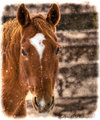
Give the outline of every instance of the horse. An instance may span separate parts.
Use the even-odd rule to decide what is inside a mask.
[[[12,20],[10,20],[3,24],[2,34],[2,105],[3,111],[7,116],[16,117],[22,117],[26,116],[26,109],[25,98],[29,91],[31,92],[32,96],[32,104],[34,109],[39,113],[49,113],[53,108],[55,103],[54,94],[54,86],[57,79],[59,66],[59,46],[55,32],[56,32],[56,26],[59,22],[60,18],[60,10],[57,4],[56,3],[52,4],[52,5],[47,14],[47,15],[38,14],[36,15],[30,16],[29,12],[25,5],[22,3],[18,8],[16,17]]]

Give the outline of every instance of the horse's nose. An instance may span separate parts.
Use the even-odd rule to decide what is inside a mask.
[[[36,96],[34,99],[34,103],[37,108],[39,105],[36,99]]]
[[[53,100],[49,101],[48,106],[51,107],[54,103],[54,96],[52,96],[52,99]]]
[[[52,98],[48,101],[47,101],[43,98],[39,101],[38,102],[37,97],[34,97],[34,106],[35,108],[39,113],[48,112],[53,108],[54,102],[54,96],[52,96]]]

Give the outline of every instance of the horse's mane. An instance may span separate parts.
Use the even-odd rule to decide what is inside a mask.
[[[16,19],[12,20],[10,20],[7,22],[3,24],[2,33],[3,31],[2,42],[2,53],[3,65],[4,65],[9,68],[9,66],[12,66],[9,64],[12,64],[14,70],[15,69],[17,72],[18,70],[19,63],[20,49],[20,42],[21,36],[20,31],[21,33],[21,27],[18,23]]]
[[[16,44],[16,42],[17,42],[21,39],[19,39],[21,36],[20,37],[21,27],[18,23],[16,19],[13,20],[10,20],[3,24],[3,30],[2,28],[3,32],[3,39],[6,41],[2,41],[3,43],[3,47],[5,47],[4,51],[5,50],[7,49],[8,50],[12,44]]]

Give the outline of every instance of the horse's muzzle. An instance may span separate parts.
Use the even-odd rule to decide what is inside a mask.
[[[38,97],[34,97],[33,102],[32,100],[35,110],[39,112],[37,113],[49,113],[52,108],[53,108],[54,104],[54,96],[52,96],[52,97],[49,101],[45,101],[45,99],[43,97],[40,101],[36,98]]]

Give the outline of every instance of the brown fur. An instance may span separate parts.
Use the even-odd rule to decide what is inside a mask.
[[[56,24],[58,23],[60,14],[58,6],[55,4],[53,4],[49,12],[48,13],[47,17],[40,15],[30,17],[29,13],[23,3],[19,8],[17,14],[17,19],[12,20],[7,22],[3,25],[3,31],[2,52],[2,99],[3,109],[6,114],[10,116],[16,116],[21,117],[26,115],[25,104],[25,98],[29,90],[37,97],[37,104],[41,99],[43,96],[47,105],[43,111],[40,111],[40,107],[36,108],[36,106],[33,98],[33,104],[35,108],[38,112],[48,112],[50,109],[49,103],[53,102],[52,101],[52,98],[54,86],[55,81],[57,77],[58,67],[58,55],[55,54],[55,52],[58,47],[57,39],[54,32],[55,32]],[[41,63],[43,67],[42,70],[40,63],[38,54],[34,47],[29,43],[29,39],[33,37],[36,33],[42,33],[45,35],[46,41],[43,41],[46,47],[43,53],[43,58]],[[23,57],[22,53],[22,48],[28,55]],[[28,61],[25,61],[27,57]],[[55,11],[54,13],[51,11]],[[55,19],[54,17],[55,14]]]

